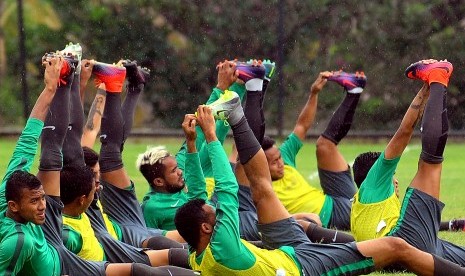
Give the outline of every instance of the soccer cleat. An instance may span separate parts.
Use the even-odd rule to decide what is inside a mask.
[[[335,82],[340,85],[346,90],[350,93],[355,93],[353,94],[361,93],[363,90],[366,84],[367,79],[364,73],[364,72],[349,73],[343,72],[342,70],[335,72],[334,71],[333,75],[328,78],[328,81],[332,81]]]
[[[275,68],[276,68],[275,62],[271,62],[271,60],[267,59],[266,59],[261,63],[264,65],[265,69],[265,75],[264,79],[268,81],[270,81],[273,76],[275,72]]]
[[[212,110],[215,119],[217,119],[225,121],[229,119],[231,115],[237,108],[241,106],[241,103],[239,95],[236,92],[228,90],[226,90],[220,95],[219,99],[208,105]]]
[[[461,219],[454,219],[449,222],[449,230],[452,231],[465,231],[465,220]]]
[[[423,61],[419,61],[412,64],[405,69],[405,74],[408,78],[413,79],[417,79],[425,81],[429,84],[433,82],[438,82],[446,86],[447,86],[450,77],[453,71],[453,66],[450,62],[446,61],[439,61],[431,63],[423,63]]]
[[[95,81],[97,86],[104,82],[106,89],[105,91],[118,93],[122,91],[122,89],[126,74],[126,68],[122,66],[108,64],[99,62],[95,62],[92,72],[93,72],[96,78]]]
[[[138,66],[136,61],[126,60],[125,59],[122,63],[123,65],[126,69],[128,81],[131,85],[137,86],[140,84],[145,84],[147,82],[150,75],[150,70],[147,68]]]
[[[270,81],[275,72],[275,66],[276,68],[275,62],[270,62],[272,61],[268,59],[262,60],[264,61],[259,60],[258,63],[263,65],[265,68],[265,73],[264,80]],[[246,62],[251,65],[255,62],[253,61],[255,60],[251,59]]]
[[[69,78],[73,73],[78,63],[77,58],[76,60],[74,56],[67,56],[63,57],[64,61],[61,68],[60,72],[60,76],[58,82],[58,86],[62,85],[66,85],[69,81],[73,81]],[[47,61],[49,59],[57,56],[61,56],[60,52],[55,53],[53,52],[49,52],[51,53],[46,53],[42,58],[43,61]]]
[[[80,74],[81,70],[82,49],[82,48],[79,43],[74,44],[70,42],[60,53],[65,57],[71,57],[69,56],[75,57],[73,58],[77,60],[76,71],[75,69],[76,74]]]
[[[261,79],[263,80],[265,76],[265,66],[263,66],[260,62],[258,66],[255,66],[246,62],[236,62],[236,69],[239,73],[238,78],[245,82],[246,82],[252,79]]]

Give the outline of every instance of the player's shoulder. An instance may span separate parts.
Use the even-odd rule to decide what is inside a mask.
[[[10,219],[6,219],[8,220],[3,220],[0,224],[0,241],[4,246],[8,247],[21,248],[21,250],[28,250],[34,248],[34,233],[27,224],[18,223]]]

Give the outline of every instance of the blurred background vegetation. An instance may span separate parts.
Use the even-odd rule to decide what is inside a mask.
[[[179,128],[184,114],[193,111],[198,104],[205,101],[216,82],[215,66],[220,60],[237,58],[242,60],[267,58],[278,61],[278,73],[271,82],[266,98],[267,127],[274,128],[292,129],[298,112],[306,101],[310,85],[321,70],[365,71],[368,81],[352,127],[352,131],[392,131],[396,128],[408,105],[421,84],[404,77],[404,69],[411,63],[424,58],[449,59],[454,65],[454,73],[450,83],[448,101],[450,125],[453,130],[463,130],[465,126],[465,63],[465,0],[431,1],[410,0],[370,1],[346,0],[337,1],[321,0],[304,1],[294,0],[249,0],[245,1],[217,0],[73,0],[0,0],[0,126],[20,125],[24,123],[21,79],[28,83],[30,107],[42,88],[42,69],[39,61],[45,52],[63,49],[68,42],[81,43],[85,57],[112,64],[121,58],[130,58],[151,69],[152,75],[138,110],[135,127],[160,128]],[[314,131],[319,131],[343,97],[342,88],[329,83],[320,97],[319,109]],[[27,72],[25,80],[21,77],[20,50],[18,26],[18,8],[22,1]],[[95,89],[89,84],[86,108],[90,105]]]

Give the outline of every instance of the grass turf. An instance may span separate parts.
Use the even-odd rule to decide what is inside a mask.
[[[441,200],[446,204],[442,216],[443,220],[465,217],[465,212],[463,208],[463,193],[459,192],[464,185],[465,173],[463,169],[463,154],[465,151],[465,144],[451,141],[446,145],[445,160],[443,167],[441,189]],[[123,157],[125,166],[130,176],[136,185],[137,195],[140,201],[143,196],[148,190],[148,185],[142,176],[135,167],[135,162],[138,154],[144,151],[150,145],[165,145],[172,154],[176,153],[180,146],[182,141],[180,138],[160,138],[144,139],[130,138],[126,144]],[[419,153],[421,149],[421,145],[419,141],[413,141],[405,151],[399,164],[396,173],[396,177],[399,181],[399,185],[402,195],[416,171]],[[316,168],[315,147],[314,141],[307,141],[297,157],[297,168],[308,181],[311,185],[319,186],[319,182]],[[338,148],[350,164],[359,153],[367,151],[382,151],[387,143],[387,141],[372,142],[360,141],[343,141]],[[10,139],[2,138],[0,141],[0,175],[4,175],[9,159],[13,151],[16,141],[15,139]],[[465,246],[465,232],[454,233],[450,232],[441,232],[439,237],[460,245]],[[231,148],[231,145],[228,141],[224,146],[228,154]],[[35,164],[32,169],[33,174],[37,172],[37,159]],[[396,274],[380,273],[377,275],[398,275]]]

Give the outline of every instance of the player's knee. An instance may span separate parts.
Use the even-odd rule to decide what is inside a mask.
[[[317,154],[322,154],[332,151],[330,150],[337,146],[330,140],[322,136],[321,136],[317,139],[316,144],[316,150]]]
[[[400,238],[396,237],[387,237],[389,248],[388,250],[394,255],[397,256],[398,261],[401,261],[411,253],[410,250],[412,247],[404,240]]]
[[[272,190],[271,185],[269,188],[255,189],[253,190],[252,194],[252,198],[255,206],[257,206],[263,203],[264,202],[268,202],[271,197],[275,197],[274,191]]]

